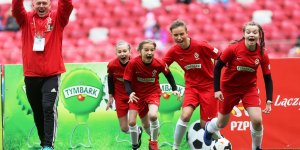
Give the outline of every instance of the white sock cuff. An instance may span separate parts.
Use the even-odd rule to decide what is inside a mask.
[[[263,126],[261,131],[259,131],[255,130],[252,126],[252,124],[250,124],[250,129],[252,134],[256,136],[262,136],[263,134]]]
[[[136,124],[135,126],[131,127],[133,126],[129,126],[129,131],[132,132],[138,132],[138,126]]]
[[[185,122],[183,121],[179,118],[177,122],[177,124],[182,126],[187,127],[188,123],[189,122]]]
[[[211,122],[215,128],[219,129],[218,125],[217,124],[218,119],[217,118],[213,118],[211,121]]]
[[[207,126],[207,130],[212,133],[213,133],[220,130],[218,126],[217,127],[217,123],[218,119],[217,118],[213,118],[209,123]]]
[[[154,121],[150,121],[150,125],[153,126],[159,126],[159,120],[158,119]]]

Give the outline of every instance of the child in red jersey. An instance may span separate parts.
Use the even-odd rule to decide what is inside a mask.
[[[204,136],[204,141],[206,145],[211,145],[211,137],[212,133],[218,131],[226,126],[230,117],[230,113],[235,105],[237,105],[241,100],[250,117],[251,123],[252,150],[261,149],[262,138],[263,134],[261,103],[259,97],[256,83],[257,79],[256,73],[260,64],[261,66],[266,87],[266,92],[267,96],[266,107],[263,111],[264,113],[269,114],[271,109],[273,89],[273,85],[271,76],[269,58],[265,52],[264,33],[262,28],[258,23],[250,22],[243,27],[243,38],[240,40],[232,42],[223,53],[220,58],[215,67],[214,75],[215,75],[214,83],[215,97],[220,100],[220,107],[218,117],[213,119],[207,124]],[[220,78],[221,70],[225,65],[225,71],[222,78],[222,85],[220,89]]]
[[[170,66],[175,60],[185,72],[185,76],[184,76],[186,87],[185,86],[184,98],[182,106],[182,113],[180,118],[179,118],[175,128],[173,149],[179,149],[181,142],[187,128],[188,123],[196,107],[200,105],[201,122],[201,127],[204,128],[207,121],[209,121],[213,118],[217,116],[218,104],[214,97],[213,84],[213,70],[214,64],[212,60],[216,60],[220,56],[221,52],[217,49],[213,47],[205,41],[198,41],[191,38],[188,35],[186,24],[180,20],[176,20],[171,24],[170,29],[173,39],[176,44],[169,49],[163,60]]]
[[[125,89],[123,76],[124,74],[125,68],[128,63],[130,59],[131,51],[130,53],[131,48],[130,44],[124,41],[121,41],[116,44],[115,49],[117,57],[109,62],[107,68],[108,76],[108,80],[109,98],[106,109],[107,111],[111,106],[115,99],[115,102],[116,110],[119,121],[120,127],[123,132],[129,134],[128,120],[129,102],[128,104],[129,98]],[[139,113],[143,126],[147,133],[150,135],[150,126],[149,119],[147,114],[147,110],[143,111],[143,112]],[[139,129],[139,142],[143,130],[140,126]]]
[[[156,43],[150,40],[144,40],[139,44],[138,48],[139,56],[134,58],[130,60],[125,70],[124,76],[125,84],[126,91],[129,96],[129,101],[132,105],[130,106],[129,115],[129,123],[131,134],[133,144],[136,143],[137,130],[136,123],[136,118],[138,111],[150,109],[148,113],[150,120],[150,124],[151,138],[149,141],[149,150],[158,150],[158,145],[157,141],[159,132],[159,124],[157,116],[158,110],[160,103],[161,90],[159,83],[159,74],[162,72],[166,77],[170,84],[172,88],[173,94],[180,98],[180,94],[177,89],[173,76],[169,70],[168,66],[163,62],[153,57],[156,47]],[[133,149],[139,148],[139,145],[133,145]]]

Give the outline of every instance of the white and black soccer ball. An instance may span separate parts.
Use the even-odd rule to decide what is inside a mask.
[[[201,128],[200,124],[200,120],[198,120],[196,121],[190,125],[190,126],[186,135],[186,139],[189,145],[191,150],[205,150],[210,149],[210,146],[206,146],[203,140],[204,131],[205,130]]]
[[[232,150],[232,146],[230,142],[230,141],[223,137],[224,138],[217,139],[212,142],[211,146],[211,150]]]

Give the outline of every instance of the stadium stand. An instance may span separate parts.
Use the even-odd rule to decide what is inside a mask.
[[[168,26],[174,19],[183,19],[189,26],[191,37],[198,39],[206,40],[215,46],[220,49],[224,49],[228,42],[235,39],[240,39],[240,31],[244,23],[251,20],[254,12],[258,10],[268,10],[272,12],[271,22],[263,25],[265,32],[267,49],[269,49],[271,57],[287,57],[288,50],[292,48],[297,38],[300,34],[300,0],[255,0],[251,3],[243,4],[235,0],[229,0],[227,4],[221,3],[204,4],[194,0],[189,4],[177,3],[176,0],[161,0],[161,6],[149,10],[143,7],[141,0],[115,0],[101,1],[87,0],[83,1],[77,0],[73,0],[76,12],[74,21],[70,21],[64,32],[63,51],[65,62],[94,62],[107,61],[114,57],[114,51],[113,46],[119,40],[125,40],[129,42],[133,45],[133,51],[136,56],[136,46],[144,37],[144,30],[143,26],[148,11],[152,11],[160,27],[168,31]],[[1,57],[0,64],[10,64],[21,63],[20,41],[21,39],[20,32],[0,31],[0,53]],[[93,42],[89,38],[89,33],[92,28],[103,28],[108,30],[108,38],[101,41]],[[10,8],[11,3],[0,3],[0,16],[5,22],[7,10]],[[165,50],[157,54],[160,58],[172,44],[171,36],[168,34],[168,42],[165,46]],[[52,1],[55,8],[57,0]]]

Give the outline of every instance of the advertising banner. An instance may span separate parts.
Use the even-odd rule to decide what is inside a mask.
[[[63,150],[68,149],[83,149],[88,148],[102,150],[131,149],[130,136],[120,131],[119,124],[115,110],[115,107],[107,111],[105,110],[108,97],[107,76],[107,63],[88,63],[86,64],[66,64],[67,72],[61,75],[60,98],[58,104],[58,126],[55,144],[55,149]],[[8,150],[25,149],[36,149],[40,148],[36,128],[33,121],[32,111],[26,96],[22,65],[5,65],[5,100],[4,104],[5,108],[4,115],[4,149]],[[177,98],[171,94],[171,88],[164,76],[160,75],[161,88],[164,93],[161,99],[161,105],[159,109],[160,130],[159,143],[161,149],[170,149],[173,142],[173,134],[176,123],[181,113],[181,101],[177,101]],[[183,78],[183,72],[177,65],[172,65],[170,68],[175,78],[179,90],[182,96],[184,91],[185,84]],[[142,139],[142,144],[141,149],[148,149],[148,142],[149,136],[144,132]],[[199,109],[197,108],[191,119],[191,123],[200,118]],[[183,142],[182,149],[189,149],[188,143]],[[138,118],[138,125],[142,125]]]
[[[271,59],[271,70],[273,82],[274,89],[273,96],[273,101],[272,110],[269,115],[263,114],[263,119],[264,133],[262,149],[300,149],[300,137],[299,139],[300,131],[300,99],[300,87],[299,89],[300,81],[299,75],[300,73],[300,59]],[[243,150],[247,150],[251,149],[250,120],[249,116],[241,104],[237,105],[232,112],[231,118],[226,128],[221,131],[224,136],[229,139],[233,146],[233,149]],[[263,76],[259,68],[258,75],[258,84],[261,102],[262,104],[262,109],[266,108],[265,107],[266,96],[264,83]]]
[[[58,103],[58,128],[57,137],[55,143],[55,149],[83,149],[88,148],[100,150],[131,149],[130,136],[120,131],[119,124],[115,110],[115,107],[107,111],[105,109],[108,98],[107,75],[107,63],[88,63],[84,64],[66,64],[67,72],[61,75],[60,99]],[[298,87],[300,80],[297,75],[300,74],[300,59],[271,59],[271,67],[274,89],[272,111],[269,115],[263,114],[264,135],[262,149],[300,149],[300,129],[300,111],[300,91]],[[23,73],[21,65],[4,65],[4,94],[5,96],[3,109],[4,129],[3,149],[11,150],[20,149],[35,149],[39,148],[39,142],[35,126],[33,121],[32,112],[26,97]],[[173,136],[176,123],[181,113],[181,102],[176,100],[176,97],[171,94],[171,88],[165,77],[161,73],[160,78],[160,85],[163,93],[161,99],[161,105],[159,109],[160,132],[159,143],[161,150],[170,150],[173,142]],[[247,113],[241,104],[233,108],[230,121],[227,126],[221,132],[232,144],[233,149],[242,150],[251,150],[250,119]],[[199,130],[196,121],[200,119],[199,106],[195,111],[189,124],[188,134],[186,136],[190,139],[183,139],[180,149],[185,150],[191,149],[189,146],[207,148],[202,142],[202,138],[203,130]],[[170,69],[176,81],[177,86],[182,96],[185,89],[184,77],[184,72],[176,65],[172,65]],[[263,110],[265,107],[265,90],[263,77],[259,68],[258,75],[258,85]],[[142,139],[142,144],[141,149],[148,149],[148,142],[149,136],[144,132]],[[138,118],[138,125],[142,125]]]

